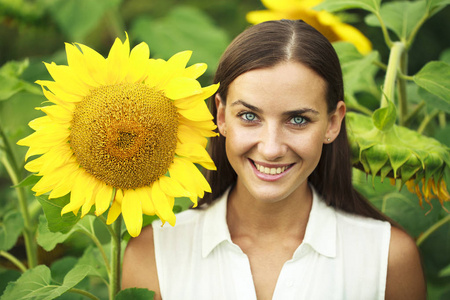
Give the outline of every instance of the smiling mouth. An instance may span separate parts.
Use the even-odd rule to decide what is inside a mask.
[[[280,167],[269,167],[263,166],[253,161],[252,162],[257,170],[262,173],[264,174],[271,175],[275,175],[280,174],[284,172],[291,167],[292,167],[293,164]]]

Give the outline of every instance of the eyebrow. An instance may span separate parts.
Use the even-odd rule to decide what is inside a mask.
[[[311,108],[303,108],[301,109],[283,112],[283,115],[291,116],[292,115],[299,115],[307,113],[311,113],[317,115],[321,114],[316,110]],[[257,112],[261,112],[262,111],[261,109],[242,100],[238,100],[234,102],[229,106],[231,106],[242,105],[253,111]]]

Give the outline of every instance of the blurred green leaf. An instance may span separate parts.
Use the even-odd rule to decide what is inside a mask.
[[[34,94],[41,94],[41,89],[36,85],[30,83],[19,78],[24,71],[29,65],[29,59],[25,59],[22,61],[11,61],[4,64],[0,69],[0,100],[6,100],[10,98],[17,93],[24,90]]]
[[[107,270],[103,259],[98,248],[97,247],[89,246],[84,252],[82,256],[78,261],[77,265],[87,265],[91,266],[91,269],[88,275],[92,276],[96,276],[103,279],[108,280],[108,272]]]
[[[418,94],[422,100],[423,99],[426,102],[428,106],[439,110],[448,113],[450,113],[450,102],[446,101],[422,88],[418,88]]]
[[[332,12],[349,9],[353,9],[357,8],[361,9],[375,13],[380,10],[380,4],[381,0],[326,0],[314,8],[316,10],[321,10],[323,9]]]
[[[15,245],[18,238],[21,234],[24,226],[22,217],[20,212],[13,210],[15,211],[8,211],[3,218],[0,223],[0,250],[7,251]]]
[[[23,72],[27,69],[29,65],[29,60],[27,59],[22,60],[24,61],[10,61],[4,64],[0,69],[0,74],[10,77],[17,77],[21,76]]]
[[[414,81],[421,87],[425,89],[429,92],[439,97],[444,100],[448,103],[450,103],[450,64],[443,62],[437,61],[433,61],[426,64],[414,77]]]
[[[136,39],[142,40],[149,45],[151,56],[166,59],[178,52],[186,50],[192,50],[193,54],[190,63],[205,63],[208,65],[207,74],[213,74],[217,66],[219,58],[229,42],[228,36],[224,30],[214,25],[214,21],[202,11],[193,7],[181,6],[177,6],[163,18],[159,19],[152,19],[146,16],[138,19],[132,24],[132,36]]]
[[[440,60],[448,64],[450,64],[450,48],[445,50],[441,53],[440,57]]]
[[[401,40],[406,41],[414,29],[426,12],[426,0],[421,0],[412,2],[408,1],[397,1],[384,3],[381,7],[380,11],[381,17],[386,27],[392,30]],[[376,16],[372,14],[366,18],[366,24],[373,26],[381,26]]]
[[[87,215],[82,219],[77,222],[67,233],[63,233],[59,231],[54,232],[50,231],[48,222],[45,216],[41,215],[39,219],[38,231],[38,235],[37,240],[38,244],[47,251],[53,250],[57,244],[62,243],[68,239],[72,234],[79,231],[83,231],[93,235],[96,233],[93,230],[93,222],[95,221],[95,217],[91,215]]]
[[[440,276],[444,277],[445,276],[450,276],[450,263],[448,266],[443,269],[440,273]]]
[[[51,272],[53,281],[58,282],[63,282],[64,278],[69,271],[73,268],[74,268],[78,261],[78,259],[74,257],[70,256],[66,256],[52,263],[50,267]]]
[[[67,274],[62,285],[57,285],[52,282],[51,273],[49,267],[42,265],[40,265],[35,268],[26,271],[17,281],[9,283],[1,299],[24,299],[47,300],[54,299],[66,292],[80,282],[90,272],[91,268],[89,265],[78,265]]]
[[[447,254],[450,253],[450,223],[447,223],[440,227],[424,240],[420,247],[424,263],[424,266],[426,271],[430,277],[440,277],[440,272],[446,268],[450,263],[450,255]],[[420,219],[416,219],[417,222],[421,221]],[[431,215],[436,208],[431,211]]]
[[[53,18],[64,33],[68,36],[71,41],[82,42],[87,35],[96,27],[108,11],[117,8],[122,1],[123,0],[57,0],[48,2],[49,6],[48,8]]]
[[[0,268],[0,295],[2,294],[6,287],[9,282],[17,280],[21,275],[21,274],[22,273],[17,270],[12,270],[8,269]]]
[[[15,186],[13,187],[26,187],[34,185],[41,179],[41,177],[33,174],[31,174],[24,179],[18,184]]]
[[[428,11],[429,9],[430,13],[432,13],[450,4],[450,0],[427,0]]]
[[[64,206],[69,203],[70,195],[67,195],[60,198],[48,199],[48,195],[43,195],[36,197],[41,204],[48,222],[48,227],[51,232],[59,232],[64,234],[69,232],[77,223],[80,219],[80,214],[75,215],[71,212],[65,214],[61,216],[61,211]]]
[[[388,100],[388,102],[387,100],[388,106],[384,107],[378,109],[374,112],[372,117],[373,123],[379,130],[386,131],[392,128],[392,127],[395,123],[397,116],[396,112],[396,108],[392,101]]]
[[[141,288],[129,288],[121,291],[116,295],[115,299],[118,300],[127,300],[131,299],[136,300],[150,300],[154,299],[155,292],[154,294],[154,292],[147,289]]]

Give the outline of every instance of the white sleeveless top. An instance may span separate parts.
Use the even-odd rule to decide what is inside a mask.
[[[296,299],[329,300],[337,299],[356,300],[384,299],[386,282],[388,255],[390,239],[390,223],[345,213],[328,206],[313,189],[313,201],[304,239],[291,258],[283,266],[274,291],[273,299],[280,300]],[[178,214],[175,227],[167,226],[161,227],[160,220],[153,222],[154,239],[156,262],[162,300],[177,300],[184,299],[207,300],[232,299],[257,300],[248,258],[238,246],[232,242],[226,221],[228,191],[206,209],[188,210]]]

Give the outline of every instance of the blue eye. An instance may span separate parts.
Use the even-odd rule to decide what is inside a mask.
[[[303,125],[307,122],[306,118],[300,116],[296,116],[292,118],[291,117],[290,123],[294,125]]]
[[[250,121],[249,122],[253,121],[257,119],[256,115],[252,113],[244,113],[240,116],[246,121]]]

